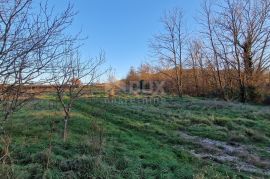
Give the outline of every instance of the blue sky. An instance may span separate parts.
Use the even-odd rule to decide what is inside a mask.
[[[198,14],[200,7],[201,0],[71,0],[75,7],[75,9],[78,13],[72,26],[69,31],[75,34],[81,30],[82,30],[82,35],[88,37],[84,44],[82,51],[83,58],[84,57],[97,55],[100,49],[102,49],[106,52],[106,63],[114,69],[118,78],[124,78],[131,66],[139,66],[142,62],[151,61],[148,45],[152,36],[162,31],[162,26],[160,22],[160,19],[164,11],[176,7],[182,8],[185,14],[185,19],[187,27],[189,31],[196,31],[196,22],[194,19]],[[50,0],[49,4],[54,6],[57,11],[61,10],[68,4],[68,0]]]

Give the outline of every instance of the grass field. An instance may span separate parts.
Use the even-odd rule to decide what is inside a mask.
[[[157,103],[147,104],[137,101],[130,101],[111,103],[100,100],[80,99],[74,107],[69,125],[69,133],[68,140],[65,144],[62,139],[63,127],[63,117],[58,106],[49,98],[37,100],[20,111],[4,126],[11,138],[2,137],[1,144],[2,154],[10,138],[9,155],[1,165],[0,178],[91,178],[230,178],[270,178],[270,108],[261,106],[248,105],[186,97],[180,99],[167,97]]]

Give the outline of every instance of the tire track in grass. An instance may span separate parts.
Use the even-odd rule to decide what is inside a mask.
[[[199,170],[202,161],[191,162],[192,155],[187,153],[184,155],[189,155],[187,162],[180,157],[179,156],[179,149],[174,148],[171,143],[168,143],[168,138],[172,136],[158,135],[153,129],[151,132],[151,126],[142,126],[137,127],[132,124],[138,123],[138,115],[134,115],[133,111],[129,110],[124,112],[123,115],[119,115],[119,114],[123,108],[122,106],[115,106],[106,107],[106,112],[104,104],[92,104],[88,102],[84,102],[80,105],[91,106],[92,110],[91,112],[88,108],[83,109],[86,115],[91,115],[103,121],[107,128],[111,130],[109,134],[120,143],[126,147],[124,148],[134,152],[131,158],[139,158],[143,157],[143,161],[149,164],[149,158],[142,156],[146,153],[155,155],[159,155],[165,151],[168,152],[167,157],[167,161],[174,160],[180,168],[182,164],[185,163],[188,165],[192,164],[195,170]],[[93,115],[93,111],[97,111],[95,110],[100,110],[98,115]],[[229,170],[230,173],[235,173],[233,172]],[[154,120],[155,122],[158,120]],[[157,162],[160,163],[160,161]]]

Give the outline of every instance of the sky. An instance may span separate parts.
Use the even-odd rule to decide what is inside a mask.
[[[78,14],[76,16],[72,25],[69,30],[69,33],[75,34],[82,31],[82,37],[87,37],[81,50],[82,55],[84,58],[97,55],[101,49],[105,51],[106,55],[106,65],[111,66],[114,71],[117,78],[120,79],[125,77],[131,66],[138,67],[141,63],[153,61],[149,48],[149,40],[156,34],[162,31],[162,25],[160,20],[165,11],[176,7],[181,8],[184,12],[186,25],[189,32],[196,31],[196,22],[195,17],[197,17],[200,6],[201,0],[70,0]],[[69,0],[49,0],[49,4],[55,7],[55,10],[59,12],[68,4]]]

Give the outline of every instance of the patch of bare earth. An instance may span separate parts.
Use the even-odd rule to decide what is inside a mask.
[[[198,158],[209,160],[213,161],[217,163],[226,164],[239,171],[249,172],[251,173],[263,175],[270,176],[270,158],[260,158],[257,152],[264,150],[253,146],[245,145],[237,143],[229,143],[200,137],[187,134],[188,133],[178,132],[182,140],[192,143],[200,147],[195,148],[192,150],[188,150],[189,153]],[[270,153],[270,150],[265,149],[264,152]]]

